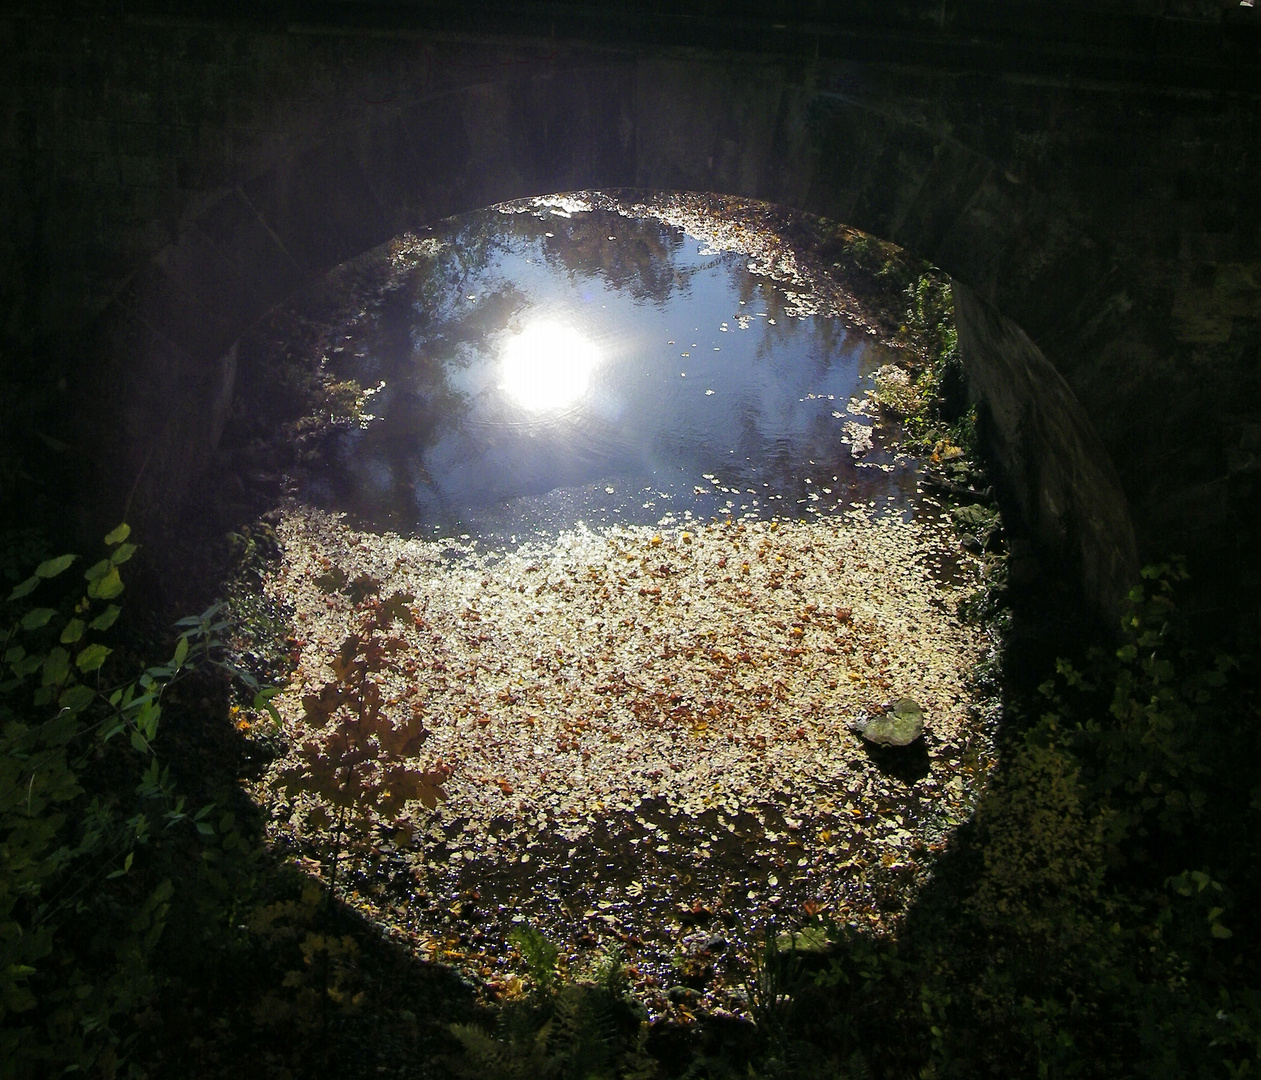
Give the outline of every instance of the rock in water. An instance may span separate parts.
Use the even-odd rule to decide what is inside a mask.
[[[923,711],[914,699],[907,697],[897,701],[889,711],[862,719],[854,726],[859,734],[868,741],[879,745],[898,747],[906,746],[922,736],[924,728]]]

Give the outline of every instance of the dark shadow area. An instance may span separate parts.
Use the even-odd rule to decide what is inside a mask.
[[[909,787],[928,776],[930,765],[929,750],[921,737],[906,747],[880,746],[864,742],[864,751],[868,759],[884,774],[895,778]]]

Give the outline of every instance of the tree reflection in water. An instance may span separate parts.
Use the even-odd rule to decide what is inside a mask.
[[[790,294],[775,282],[751,272],[744,254],[714,251],[661,220],[538,200],[456,218],[422,238],[404,237],[340,270],[336,285],[363,298],[349,320],[326,331],[340,346],[329,358],[338,378],[377,388],[362,424],[342,430],[302,494],[372,525],[429,535],[466,531],[504,539],[563,528],[575,523],[655,522],[665,515],[808,516],[862,500],[909,510],[915,487],[909,467],[872,468],[895,460],[881,436],[860,467],[843,438],[849,400],[862,396],[872,369],[895,358],[893,350],[823,314],[793,317]],[[601,362],[583,362],[586,390],[552,408],[530,408],[544,390],[537,378],[513,385],[503,371],[503,349],[544,322],[591,343]]]

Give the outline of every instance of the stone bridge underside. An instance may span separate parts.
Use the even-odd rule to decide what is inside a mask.
[[[12,48],[6,193],[16,211],[5,233],[7,318],[93,363],[92,393],[117,402],[125,422],[113,476],[131,478],[146,463],[137,498],[173,513],[211,456],[233,388],[237,339],[268,310],[335,265],[407,229],[507,199],[575,189],[703,190],[767,200],[840,220],[898,243],[952,275],[969,379],[986,406],[1009,497],[1049,559],[1070,568],[1100,611],[1114,610],[1141,562],[1178,551],[1189,555],[1200,612],[1251,638],[1258,608],[1257,480],[1261,441],[1261,222],[1255,181],[1261,173],[1261,99],[1210,75],[1177,88],[1089,73],[995,58],[959,66],[941,48],[926,59],[856,56],[857,47],[766,54],[749,50],[569,38],[543,26],[535,38],[419,29],[104,18],[51,21],[32,15],[0,23]]]

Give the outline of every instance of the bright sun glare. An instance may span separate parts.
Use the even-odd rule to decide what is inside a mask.
[[[596,347],[574,328],[551,322],[534,322],[507,341],[502,357],[503,389],[519,404],[530,411],[547,411],[565,408],[579,400],[586,393],[591,373],[600,359]]]

